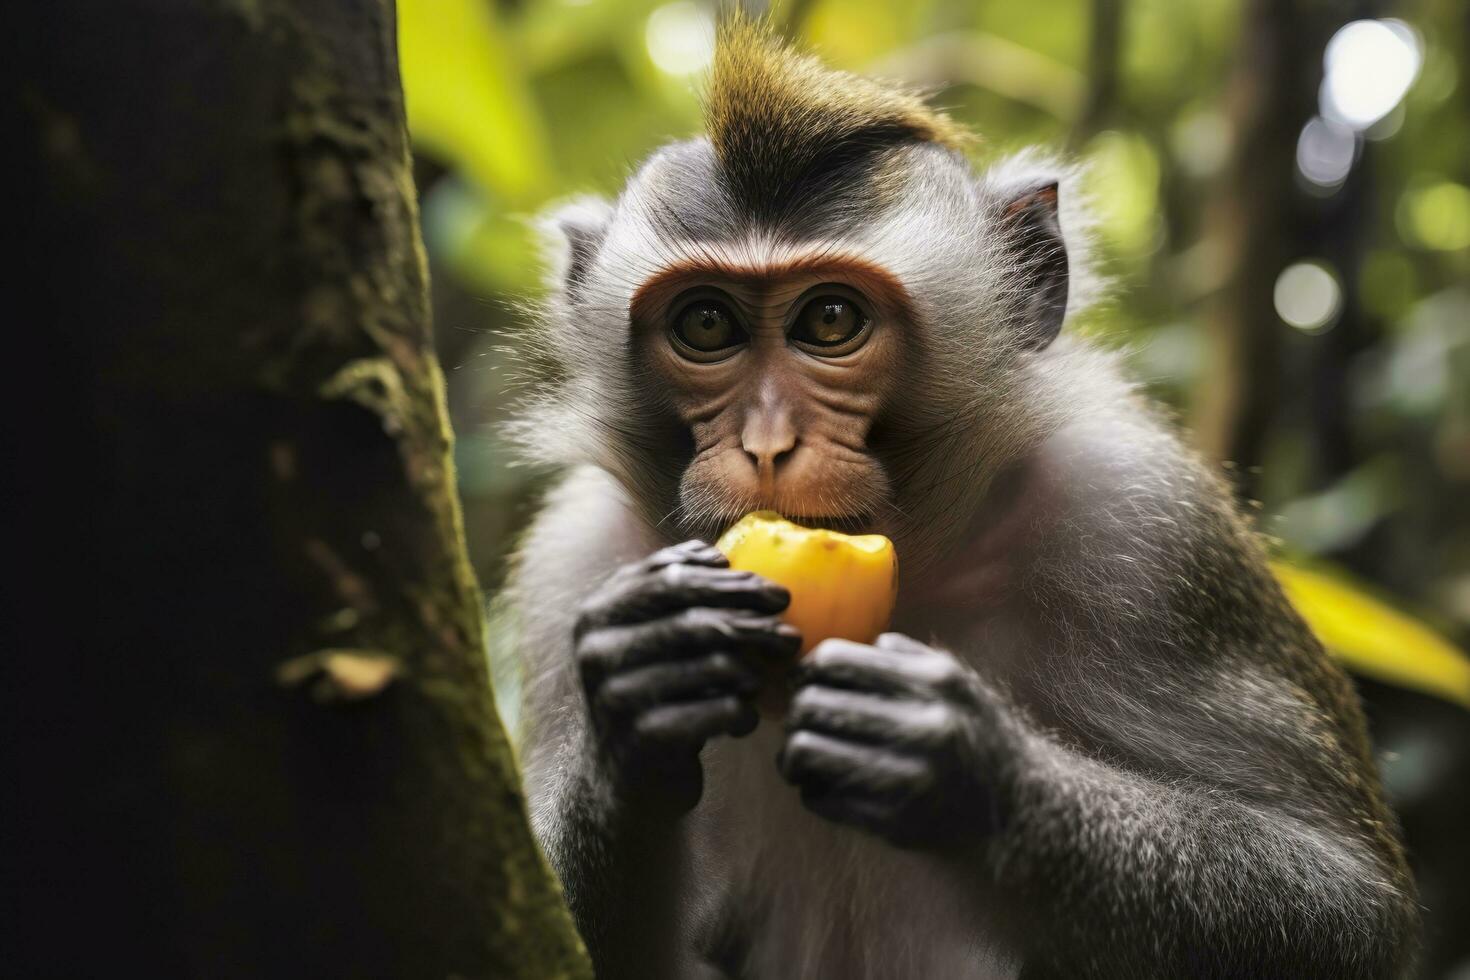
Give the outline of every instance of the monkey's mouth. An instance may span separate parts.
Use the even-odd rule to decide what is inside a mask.
[[[758,480],[744,454],[725,451],[697,454],[680,481],[676,512],[681,526],[696,536],[717,535],[750,512],[769,510],[796,524],[849,534],[883,533],[879,525],[892,507],[888,480],[876,461],[812,450],[794,459],[787,471],[771,482]]]
[[[848,534],[868,533],[872,528],[874,518],[872,514],[864,513],[842,514],[807,514],[770,507],[788,521],[806,527],[835,531]]]
[[[725,509],[724,513],[705,515],[703,519],[690,520],[686,515],[681,522],[686,532],[714,540],[736,522],[751,512],[766,511],[778,514],[781,518],[803,527],[833,531],[849,535],[885,533],[878,523],[875,515],[869,512],[833,513],[807,513],[800,509],[776,507],[760,501],[747,501],[738,506]]]

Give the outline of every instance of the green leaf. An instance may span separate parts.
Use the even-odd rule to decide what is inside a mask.
[[[1327,649],[1357,673],[1395,685],[1431,694],[1470,708],[1470,657],[1424,624],[1373,597],[1339,571],[1311,570],[1275,561],[1271,567],[1290,600]]]
[[[543,126],[521,68],[494,15],[494,5],[483,0],[399,0],[399,54],[405,92],[410,133],[415,143],[461,172],[491,196],[512,207],[539,203],[556,187]]]

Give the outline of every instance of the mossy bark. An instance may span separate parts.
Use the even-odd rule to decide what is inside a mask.
[[[430,345],[425,273],[404,123],[391,0],[54,0],[12,11],[5,98],[23,262],[10,271],[43,311],[10,329],[12,367],[43,389],[7,427],[11,513],[29,526],[10,539],[11,560],[27,577],[5,624],[12,632],[4,694],[5,747],[12,755],[5,853],[6,972],[15,975],[373,976],[590,977],[559,893],[530,833],[510,747],[489,696],[479,596],[464,553],[439,371]]]

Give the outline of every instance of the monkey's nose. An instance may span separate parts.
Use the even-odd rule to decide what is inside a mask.
[[[748,419],[741,436],[742,449],[755,465],[763,486],[769,488],[780,465],[791,457],[799,441],[794,427],[785,413],[774,414],[760,413]]]

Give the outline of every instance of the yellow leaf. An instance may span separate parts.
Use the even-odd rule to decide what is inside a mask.
[[[495,5],[484,0],[400,0],[398,4],[400,65],[404,84],[410,133],[415,142],[459,170],[482,189],[512,207],[539,204],[552,186],[550,155],[541,120],[515,56],[495,18]]]
[[[1470,657],[1428,627],[1367,594],[1339,573],[1330,575],[1320,571],[1311,571],[1281,562],[1272,562],[1272,568],[1288,597],[1325,647],[1354,671],[1378,680],[1435,695],[1470,708]]]

